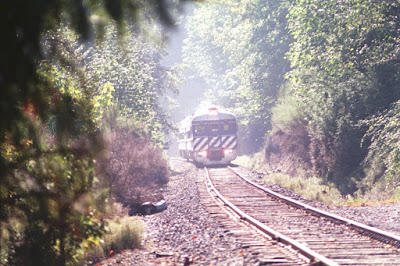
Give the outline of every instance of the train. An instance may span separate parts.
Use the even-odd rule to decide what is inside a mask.
[[[215,107],[213,107],[203,111],[196,112],[193,116],[185,118],[180,124],[179,129],[179,137],[178,144],[180,156],[193,161],[199,165],[227,165],[237,157],[237,123],[235,115],[222,109]]]

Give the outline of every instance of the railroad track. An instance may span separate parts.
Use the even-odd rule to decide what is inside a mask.
[[[400,265],[400,237],[317,209],[269,190],[251,181],[232,168],[205,168],[204,179],[200,182],[205,185],[200,190],[200,194],[210,213],[220,219],[232,233],[242,237],[243,242],[252,248],[251,252],[257,253],[264,258],[264,262],[285,265],[313,264],[320,265]],[[228,213],[231,219],[226,219]]]

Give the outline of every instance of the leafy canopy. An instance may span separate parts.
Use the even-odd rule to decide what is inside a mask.
[[[2,34],[0,45],[0,219],[1,238],[0,264],[6,263],[22,265],[64,265],[76,262],[82,254],[80,248],[95,243],[104,230],[100,203],[104,203],[105,195],[102,190],[93,190],[99,186],[94,167],[94,158],[103,147],[103,143],[98,123],[112,105],[118,84],[111,77],[117,67],[102,72],[107,66],[103,60],[97,69],[88,67],[87,60],[95,60],[88,48],[92,42],[101,47],[101,39],[106,40],[105,33],[117,35],[122,44],[124,36],[130,36],[127,25],[136,24],[136,30],[141,20],[143,28],[156,20],[165,25],[173,25],[170,14],[176,6],[167,5],[167,1],[115,1],[107,0],[101,1],[37,0],[29,1],[0,1],[0,30]],[[158,89],[154,76],[150,77],[155,72],[163,73],[152,61],[150,52],[149,59],[137,60],[131,64],[120,62],[127,59],[120,56],[118,63],[126,68],[145,62],[142,66],[150,69],[134,76],[138,82],[151,84],[148,92],[143,91],[143,97],[147,97],[144,112],[155,109],[155,95]],[[110,31],[106,28],[112,20],[117,30]],[[138,85],[130,97],[135,97],[138,90],[143,87]],[[110,80],[100,79],[101,72],[107,75]],[[125,50],[119,47],[114,54]]]

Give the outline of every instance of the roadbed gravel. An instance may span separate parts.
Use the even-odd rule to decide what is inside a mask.
[[[171,165],[173,172],[169,182],[162,190],[164,198],[168,205],[166,210],[157,214],[142,217],[145,227],[145,235],[141,249],[127,250],[101,262],[100,265],[257,265],[257,259],[256,255],[248,254],[245,250],[227,230],[223,229],[214,218],[210,216],[200,202],[196,181],[202,169],[197,169],[194,165],[181,159],[171,159]]]
[[[140,249],[128,250],[100,262],[99,265],[259,265],[258,257],[252,254],[237,241],[229,232],[219,225],[218,221],[211,217],[200,203],[197,187],[197,177],[203,172],[192,164],[178,158],[172,158],[170,161],[173,172],[169,182],[161,191],[168,206],[164,212],[141,217],[145,227],[145,235]],[[309,201],[284,188],[274,185],[265,185],[273,190],[279,192],[316,207],[365,224],[400,235],[400,203],[356,207],[327,206],[318,202]],[[239,167],[238,170],[252,174],[249,170]]]

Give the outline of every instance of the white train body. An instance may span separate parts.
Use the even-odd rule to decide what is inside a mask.
[[[179,146],[180,155],[189,160],[193,160],[198,163],[205,165],[222,164],[228,164],[237,157],[237,126],[235,117],[232,113],[214,108],[210,108],[205,112],[201,112],[193,116],[182,121],[180,125]]]

